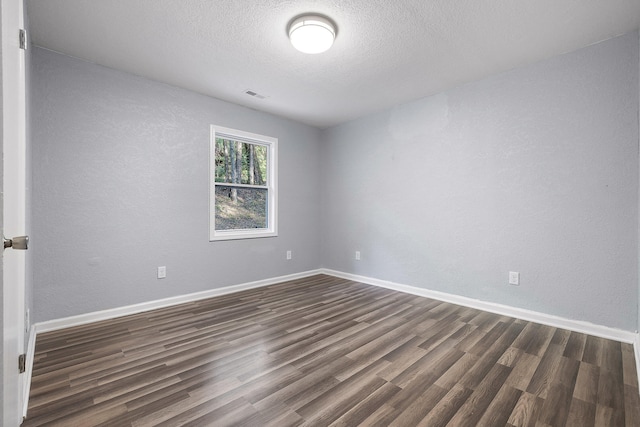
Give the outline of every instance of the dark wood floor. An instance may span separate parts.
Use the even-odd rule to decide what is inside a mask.
[[[326,276],[314,277],[46,334],[38,335],[29,409],[25,426],[225,426],[354,425],[388,426],[640,426],[640,399],[632,346],[626,344]]]

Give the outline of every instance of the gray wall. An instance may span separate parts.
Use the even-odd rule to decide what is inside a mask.
[[[32,50],[33,231],[34,321],[42,321],[297,272],[325,267],[630,330],[640,329],[638,266],[638,34],[634,33],[333,128],[323,132],[286,120],[36,48]],[[280,234],[278,238],[208,243],[208,125],[213,123],[280,138]],[[520,287],[506,285],[508,270],[521,271]],[[155,279],[158,265],[167,265],[168,279]],[[294,250],[294,259],[288,262],[283,258],[286,249]],[[362,251],[362,261],[353,260],[353,251]]]
[[[322,133],[322,256],[324,267],[623,329],[637,329],[638,265],[638,34],[633,33],[587,48],[483,80],[330,129]],[[508,270],[521,272],[521,286],[508,286]],[[354,250],[362,251],[362,261],[354,261]]]
[[[319,266],[319,131],[311,127],[85,62],[35,47],[32,53],[32,119],[33,203],[34,321],[43,321],[314,269]],[[208,159],[210,123],[279,138],[279,237],[220,242],[208,242]],[[156,267],[167,265],[167,279],[156,280]],[[293,250],[293,260],[285,261],[285,251]]]

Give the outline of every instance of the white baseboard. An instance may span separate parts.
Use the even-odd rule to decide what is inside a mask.
[[[34,325],[37,333],[47,332],[119,317],[139,313],[170,306],[228,294],[298,279],[320,274],[321,270],[311,270],[304,272],[282,276],[251,282],[219,288],[147,302],[126,306],[57,319],[43,322],[39,322]]]
[[[36,333],[36,328],[33,324],[30,329],[26,354],[26,362],[25,371],[23,379],[23,390],[24,394],[23,401],[23,419],[26,418],[28,406],[33,368],[35,351]]]
[[[323,268],[220,288],[122,307],[42,322],[37,323],[32,326],[29,341],[29,349],[27,355],[27,372],[28,384],[30,384],[36,333],[41,333],[85,324],[143,312],[156,309],[261,287],[320,274],[324,274],[424,297],[464,306],[560,328],[632,344],[634,347],[637,369],[640,381],[640,335],[637,333],[594,324],[589,322],[569,319],[534,311],[466,297],[397,283],[328,269]]]
[[[442,292],[425,289],[343,272],[327,269],[320,269],[321,273],[376,286],[451,303],[533,322],[614,340],[629,343],[637,342],[638,334],[628,331],[594,324],[589,322],[569,319],[543,313],[475,299]],[[638,345],[636,345],[636,360],[638,363]]]
[[[601,337],[634,344],[637,362],[640,363],[640,343],[637,333],[594,324],[589,322],[569,319],[557,316],[452,294],[397,283],[328,269],[319,269],[214,289],[147,302],[37,323],[34,326],[36,334],[143,312],[156,309],[261,287],[320,274],[325,274],[398,291],[451,303],[543,324]],[[32,332],[34,344],[36,335]]]

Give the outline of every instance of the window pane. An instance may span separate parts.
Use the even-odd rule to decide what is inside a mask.
[[[225,186],[216,186],[215,191],[215,230],[231,230],[246,229],[267,228],[267,189],[241,188],[236,188]]]
[[[215,159],[215,182],[234,182],[232,175],[233,168],[231,163],[235,158],[234,147],[235,149],[235,142],[226,139],[216,138]]]
[[[267,185],[267,147],[262,145],[247,144],[247,184],[262,185]]]
[[[223,138],[216,138],[215,151],[215,182],[247,184],[254,185],[266,185],[267,181],[267,148],[266,146],[241,142]]]

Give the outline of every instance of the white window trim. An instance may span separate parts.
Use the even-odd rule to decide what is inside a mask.
[[[277,220],[278,216],[277,189],[278,180],[277,175],[277,162],[278,156],[277,151],[278,139],[271,137],[247,132],[215,125],[211,125],[210,136],[209,179],[210,193],[209,198],[209,221],[210,225],[209,240],[214,241],[273,237],[277,236]],[[236,187],[267,188],[268,194],[267,228],[261,229],[226,230],[215,230],[215,143],[217,136],[223,136],[253,144],[266,146],[268,150],[268,166],[267,186],[253,186],[238,184],[232,184]],[[220,183],[220,185],[230,185],[227,183]]]

